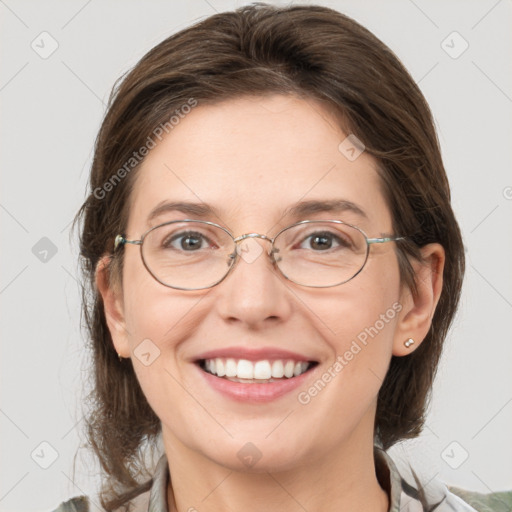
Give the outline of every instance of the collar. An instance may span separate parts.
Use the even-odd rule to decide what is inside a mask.
[[[150,491],[148,512],[168,512],[167,493],[167,489],[170,478],[169,467],[165,451],[157,463],[153,477],[153,482]]]
[[[390,504],[388,512],[405,512],[400,510],[400,503],[402,491],[401,476],[396,466],[391,458],[384,450],[377,446],[374,446],[374,452],[375,466],[377,478],[382,488],[387,492]]]

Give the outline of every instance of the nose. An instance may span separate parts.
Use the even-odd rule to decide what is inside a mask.
[[[290,301],[291,297],[284,279],[273,265],[269,255],[271,244],[267,237],[261,235],[257,237],[239,237],[237,244],[237,261],[235,266],[224,280],[217,285],[217,298],[215,302],[218,313],[227,321],[232,323],[237,322],[245,324],[251,327],[263,326],[265,323],[283,321],[289,316],[292,308]]]

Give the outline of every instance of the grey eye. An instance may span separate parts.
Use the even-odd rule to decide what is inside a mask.
[[[203,243],[206,244],[206,247],[210,246],[206,237],[200,233],[196,232],[180,232],[169,237],[162,243],[163,247],[186,251],[191,252],[204,248]]]
[[[351,246],[350,242],[330,232],[317,232],[310,235],[304,239],[300,247],[301,248],[309,249],[313,249],[317,251],[324,251],[332,248],[334,244],[342,247],[347,248]],[[302,244],[307,243],[309,239],[309,246],[303,247]]]

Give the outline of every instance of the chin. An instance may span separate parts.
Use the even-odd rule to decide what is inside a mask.
[[[240,472],[261,473],[287,471],[306,463],[306,458],[304,453],[298,453],[292,442],[287,446],[283,446],[282,442],[277,442],[274,440],[254,438],[253,442],[248,435],[246,441],[242,441],[231,439],[226,443],[218,443],[216,449],[212,454],[211,446],[205,447],[203,454],[213,462],[234,471]]]

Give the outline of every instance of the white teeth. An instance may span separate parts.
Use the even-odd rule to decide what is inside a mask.
[[[225,369],[225,373],[226,377],[236,377],[237,373],[237,365],[235,360],[233,359],[227,359],[226,362]]]
[[[294,367],[295,365],[293,361],[287,361],[285,366],[284,367],[284,375],[288,378],[290,378],[294,376]]]
[[[215,360],[216,371],[215,373],[220,377],[224,376],[226,373],[225,367],[224,363],[222,359],[219,359]]]
[[[284,367],[282,361],[278,360],[277,360],[272,363],[271,373],[272,377],[277,378],[282,378],[284,375]]]
[[[253,379],[254,377],[254,366],[250,361],[242,359],[238,361],[237,372],[237,376],[238,378],[249,379]]]
[[[254,366],[254,373],[253,378],[258,379],[268,379],[272,377],[271,368],[269,361],[258,361]]]
[[[243,359],[237,360],[230,358],[227,359],[218,358],[206,360],[204,366],[207,372],[217,376],[237,379],[258,380],[266,381],[270,379],[292,378],[300,375],[308,369],[310,364],[304,361],[296,362],[292,360],[275,360],[271,362],[268,360],[263,360],[255,362]]]

